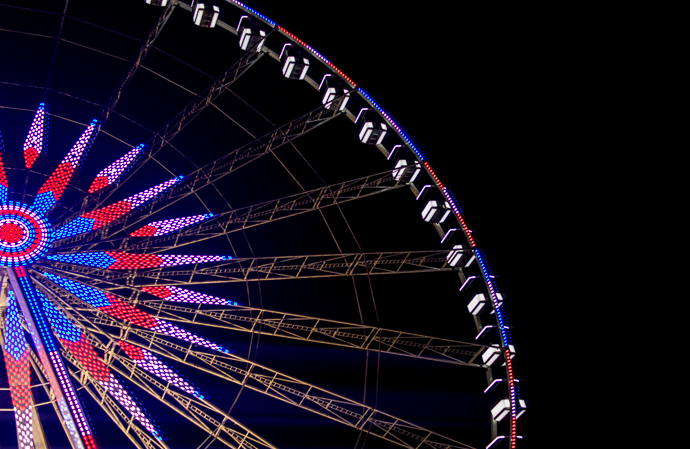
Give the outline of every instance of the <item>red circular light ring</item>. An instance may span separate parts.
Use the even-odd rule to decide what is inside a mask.
[[[40,215],[24,204],[11,204],[0,205],[0,265],[7,266],[18,266],[31,264],[46,254],[50,247],[52,231],[50,224]]]

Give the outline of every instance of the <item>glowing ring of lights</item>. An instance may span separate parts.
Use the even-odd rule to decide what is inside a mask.
[[[31,264],[42,257],[48,252],[52,238],[52,229],[49,223],[42,217],[37,214],[28,206],[21,204],[11,204],[0,205],[0,266],[18,266]]]

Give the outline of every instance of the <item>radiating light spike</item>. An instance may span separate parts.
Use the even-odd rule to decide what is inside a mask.
[[[69,263],[78,265],[117,270],[126,270],[143,269],[203,263],[218,262],[232,259],[232,256],[192,255],[162,255],[134,254],[112,251],[106,251],[102,252],[93,252],[49,255],[45,257],[50,260]]]
[[[122,177],[145,152],[147,148],[144,144],[141,144],[121,157],[97,174],[90,187],[87,192],[92,194],[107,187],[118,183]]]
[[[111,294],[103,292],[97,289],[44,271],[45,276],[59,286],[68,291],[102,312],[117,319],[148,329],[214,350],[226,353],[230,352],[222,346],[159,318],[154,317],[147,313],[130,305],[130,304]]]
[[[98,130],[100,126],[98,121],[94,120],[85,130],[72,148],[48,179],[39,190],[33,204],[33,209],[41,214],[46,215],[59,200],[72,177],[79,167],[95,138]]]
[[[169,180],[105,207],[100,208],[82,215],[69,222],[54,233],[54,238],[57,240],[92,231],[107,225],[140,207],[150,200],[182,182],[185,178],[181,176]]]
[[[238,302],[200,293],[194,291],[173,286],[156,286],[154,287],[143,287],[142,291],[151,294],[167,301],[188,303],[201,304],[238,306]]]
[[[10,290],[8,296],[8,306],[6,315],[4,353],[4,358],[15,418],[19,449],[35,449],[33,434],[33,418],[32,413],[33,401],[31,392],[30,355],[30,350],[24,334],[20,320],[20,311],[14,293]]]
[[[139,367],[143,369],[187,393],[192,395],[200,399],[204,399],[203,395],[185,379],[178,373],[163,362],[151,352],[121,340],[118,343],[128,357]]]
[[[58,339],[65,349],[71,353],[85,370],[106,389],[113,398],[117,401],[148,431],[155,437],[160,439],[160,433],[137,403],[120,383],[98,355],[93,347],[79,329],[70,322],[44,295],[37,291],[37,295],[40,299],[49,322]]]
[[[68,372],[60,355],[47,318],[43,312],[43,306],[24,266],[8,269],[9,280],[16,294],[18,288],[23,298],[20,304],[29,334],[32,339],[47,379],[51,387],[69,437],[74,444],[82,444],[85,449],[99,449],[79,399],[69,377]]]
[[[203,214],[199,215],[189,216],[165,220],[151,222],[131,233],[130,236],[135,237],[158,236],[169,234],[209,219],[215,216],[214,214]]]
[[[25,163],[25,167],[28,169],[32,168],[39,156],[45,152],[47,140],[48,120],[48,109],[44,103],[40,103],[40,104],[28,133],[23,147],[23,151]]]

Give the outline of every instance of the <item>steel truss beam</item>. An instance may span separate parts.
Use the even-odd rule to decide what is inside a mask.
[[[188,245],[227,234],[325,208],[397,189],[406,185],[395,181],[389,171],[381,173],[346,181],[245,207],[232,210],[218,215],[209,221],[198,224],[186,229],[163,236],[141,238],[137,243],[131,244],[132,240],[129,236],[105,241],[122,250],[131,250],[152,249],[151,254]],[[69,246],[76,251],[86,245]]]
[[[176,362],[201,370],[228,381],[335,421],[347,426],[362,430],[408,449],[436,448],[453,449],[473,449],[472,447],[448,438],[355,401],[286,375],[241,357],[229,354],[209,353],[197,351],[189,347],[177,344],[160,337],[157,333],[143,329],[131,327],[122,328],[121,324],[98,310],[92,310],[93,317],[89,317],[86,325],[90,326],[93,333],[99,333],[109,338],[120,338],[125,331],[129,337],[128,341]],[[116,331],[110,332],[97,325],[112,326]]]
[[[142,270],[111,270],[52,261],[45,261],[41,266],[68,271],[73,276],[79,274],[102,279],[107,282],[124,281],[127,286],[156,286],[259,281],[368,275],[373,275],[451,271],[458,271],[447,263],[447,250],[440,251],[424,251],[334,254],[246,258],[238,258],[206,265],[214,265],[184,270],[178,270],[167,268],[158,268]]]
[[[370,350],[422,359],[483,368],[484,366],[473,362],[486,347],[485,345],[451,340],[358,324],[305,316],[270,310],[238,306],[229,306],[223,309],[200,309],[196,307],[187,307],[161,300],[139,300],[137,305],[146,307],[152,310],[152,315],[170,321],[185,322],[237,331],[247,332],[362,350]]]
[[[137,219],[129,222],[134,214],[129,214],[95,231],[61,240],[60,244],[65,245],[82,240],[88,242],[100,237],[107,237],[139,223],[151,215],[185,198],[214,183],[238,169],[290,142],[341,114],[336,110],[330,110],[322,106],[260,137],[238,149],[232,151],[190,173],[178,187],[173,188],[149,201],[146,205],[137,210]],[[127,180],[133,174],[134,170],[127,176]],[[154,156],[150,150],[149,157]],[[73,215],[68,221],[77,217]]]
[[[133,382],[139,387],[201,429],[218,441],[231,448],[262,449],[278,449],[246,427],[240,422],[207,400],[203,401],[179,392],[156,377],[143,370],[128,358],[123,356],[115,350],[118,341],[102,330],[98,332],[108,339],[108,343],[104,343],[93,335],[92,331],[97,327],[95,323],[87,327],[84,323],[90,322],[82,312],[92,310],[72,307],[72,303],[80,303],[83,307],[83,302],[75,298],[71,300],[60,296],[49,288],[41,288],[49,297],[59,302],[58,306],[67,317],[83,332],[90,344],[99,349],[104,355],[103,361],[107,367]],[[222,431],[233,441],[228,441],[219,436]],[[126,341],[126,335],[121,335],[118,339]],[[167,397],[173,398],[177,404],[167,400]],[[112,362],[118,361],[124,369]],[[68,356],[74,358],[68,352],[62,351]],[[232,424],[234,428],[227,426],[228,422]]]
[[[369,350],[445,363],[484,368],[484,365],[473,362],[487,346],[481,344],[445,339],[366,325],[306,316],[270,310],[240,306],[228,306],[222,309],[201,309],[197,307],[187,307],[157,299],[149,300],[137,299],[133,305],[147,307],[152,316],[169,321],[183,322],[235,331],[255,333],[277,337],[362,350]],[[83,301],[65,292],[62,288],[51,282],[46,282],[41,285],[53,296],[58,297],[68,305],[70,310],[89,311],[90,307],[85,305]],[[117,294],[123,288],[118,286],[110,289],[102,288],[102,290]],[[127,287],[138,298],[141,290]]]
[[[139,427],[134,418],[117,403],[107,392],[107,390],[92,378],[88,371],[80,367],[79,363],[73,355],[67,351],[63,349],[61,353],[64,359],[68,361],[77,368],[68,370],[70,375],[78,385],[92,396],[102,409],[133,444],[140,449],[170,449],[165,443],[154,438],[145,430]]]
[[[177,5],[177,1],[171,1],[163,10],[158,19],[141,45],[137,54],[132,60],[128,68],[120,82],[111,95],[103,109],[101,116],[101,122],[105,123],[116,106],[123,92],[131,80],[161,32],[168,20]]]
[[[121,323],[97,309],[87,307],[88,318],[80,311],[82,318],[79,323],[93,335],[102,335],[110,339],[123,339],[168,359],[211,374],[220,378],[343,424],[369,433],[409,449],[435,448],[454,449],[473,449],[472,447],[448,438],[360,403],[233,354],[209,353],[195,350],[189,346],[183,346],[168,340],[156,332]],[[69,297],[78,300],[77,296],[67,293],[59,300]],[[106,330],[103,326],[112,327],[113,331]]]
[[[167,341],[153,332],[138,328],[130,330],[130,334],[138,336],[150,345],[143,344],[149,350],[176,361],[205,371],[236,384],[336,421],[342,424],[365,431],[406,448],[469,448],[470,446],[457,442],[373,408],[278,372],[249,360],[232,355],[208,354]]]

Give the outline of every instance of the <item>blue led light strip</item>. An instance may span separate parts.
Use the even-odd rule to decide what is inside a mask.
[[[257,16],[261,18],[270,24],[274,27],[278,24],[253,9],[248,7],[242,3],[238,1],[234,0],[226,0],[235,4]]]

